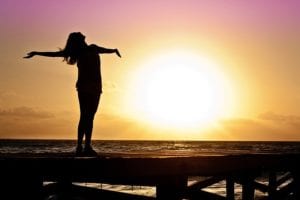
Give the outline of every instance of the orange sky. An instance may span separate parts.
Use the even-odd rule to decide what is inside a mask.
[[[280,1],[276,0],[247,0],[243,1],[225,0],[208,1],[194,0],[176,0],[154,1],[143,0],[79,1],[64,0],[42,1],[33,1],[3,0],[0,4],[1,45],[0,76],[0,138],[30,138],[75,139],[79,111],[75,86],[77,75],[77,67],[68,65],[60,59],[36,57],[30,60],[21,59],[30,50],[49,51],[64,47],[68,34],[74,31],[80,31],[86,35],[87,42],[110,48],[118,48],[122,55],[121,60],[113,55],[101,55],[104,91],[95,121],[94,139],[146,139],[155,140],[164,139],[168,140],[183,139],[206,140],[300,140],[300,118],[300,68],[300,15],[298,11],[300,4],[297,0]],[[192,129],[171,125],[159,126],[146,119],[145,114],[139,112],[138,104],[145,105],[142,95],[143,86],[153,79],[144,73],[152,67],[149,63],[159,63],[157,59],[175,50],[180,50],[184,54],[196,56],[196,60],[206,59],[215,64],[207,66],[212,75],[223,79],[212,79],[210,85],[215,83],[218,101],[212,100],[212,109],[220,104],[224,104],[220,115],[209,123]],[[203,80],[207,74],[200,75]],[[184,102],[179,107],[188,105]]]

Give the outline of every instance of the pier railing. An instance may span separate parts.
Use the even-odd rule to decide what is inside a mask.
[[[44,199],[47,195],[66,192],[77,193],[95,198],[96,196],[100,199],[164,199],[169,200],[176,199],[224,199],[235,200],[235,184],[242,184],[242,200],[251,200],[255,199],[255,191],[260,191],[266,194],[267,199],[281,200],[282,199],[300,199],[300,163],[300,154],[274,154],[228,155],[201,155],[189,156],[167,155],[162,156],[148,155],[104,155],[100,157],[76,157],[66,154],[8,154],[0,155],[0,193],[1,199]],[[124,194],[77,186],[72,184],[74,182],[85,182],[131,185],[152,186],[156,186],[156,197],[146,197],[135,195]],[[221,181],[226,181],[226,195],[224,196],[208,192],[203,189]],[[188,185],[189,178],[197,176],[207,177]],[[267,184],[258,181],[259,177],[267,177]],[[52,182],[52,184],[44,185],[45,182]]]

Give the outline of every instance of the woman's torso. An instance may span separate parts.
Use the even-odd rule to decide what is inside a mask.
[[[78,91],[89,92],[97,93],[102,92],[101,68],[101,64],[100,57],[98,53],[96,48],[91,45],[85,48],[80,54],[77,61],[78,73],[78,79],[76,85],[76,87]]]

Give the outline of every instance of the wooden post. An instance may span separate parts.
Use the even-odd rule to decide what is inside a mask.
[[[254,184],[254,176],[250,175],[246,175],[242,177],[242,199],[245,200],[254,200],[255,189]]]
[[[231,177],[227,177],[226,180],[226,199],[229,200],[234,200],[234,179]]]
[[[300,174],[298,170],[299,169],[295,169],[291,171],[292,175],[293,175],[294,183],[293,194],[294,192],[294,199],[299,200],[300,198]]]
[[[3,199],[16,200],[23,199],[40,200],[42,197],[42,190],[43,184],[42,180],[39,176],[32,174],[34,175],[28,174],[21,174],[13,175],[9,174],[9,175],[5,177],[1,176],[0,190],[1,200],[3,196],[5,198]]]
[[[274,171],[270,171],[269,176],[268,194],[268,199],[275,199],[276,197],[277,181],[276,172]]]
[[[156,199],[161,200],[181,200],[183,197],[184,192],[187,187],[187,177],[183,176],[179,176],[181,177],[171,177],[163,178],[161,182],[156,186]]]

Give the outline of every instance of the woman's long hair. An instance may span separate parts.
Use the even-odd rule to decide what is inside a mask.
[[[65,47],[62,51],[64,52],[64,62],[65,60],[68,64],[72,65],[76,63],[78,59],[78,57],[81,52],[86,45],[85,40],[84,42],[85,36],[79,32],[73,32],[72,34],[71,32],[67,40],[67,42]]]

